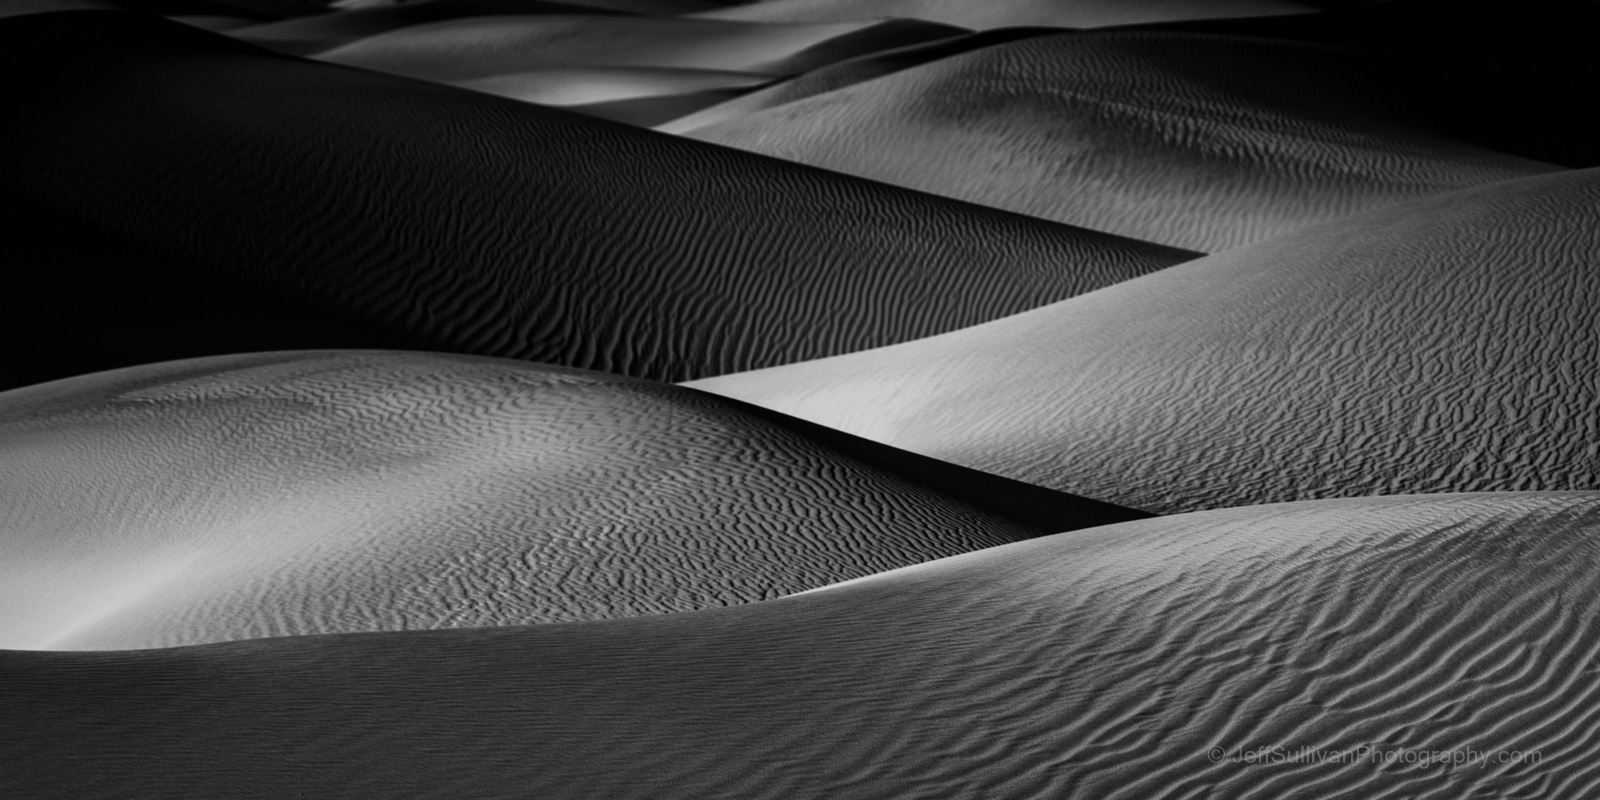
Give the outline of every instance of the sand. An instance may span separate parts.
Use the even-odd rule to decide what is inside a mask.
[[[1330,798],[1407,795],[1583,798],[1592,786],[1596,757],[1594,660],[1600,649],[1600,497],[1592,493],[1364,499],[1208,512],[1098,528],[962,555],[791,598],[685,614],[533,627],[285,638],[187,648],[111,653],[0,653],[0,792],[75,796],[461,796],[756,798],[834,797],[1137,798],[1192,795]],[[1304,746],[1333,754],[1364,747],[1396,752],[1396,761],[1287,761]],[[1422,752],[1488,751],[1494,760],[1466,765],[1404,763]],[[1243,763],[1254,748],[1280,748],[1277,763]]]
[[[18,347],[15,366],[40,380],[162,359],[284,348],[392,347],[509,357],[667,380],[686,380],[908,341],[1017,313],[1192,258],[1194,254],[1039,221],[474,92],[283,57],[184,26],[107,11],[18,17],[0,29],[0,52],[12,61],[14,122],[0,128],[0,197],[13,196],[24,213],[60,216],[53,226],[21,226],[5,241],[7,261],[63,288],[13,300],[0,323],[20,343],[71,318],[73,306],[107,307],[136,325],[83,325],[79,348]],[[264,318],[314,318],[330,332],[306,337],[296,326],[223,324],[198,337],[167,333],[198,315],[227,315],[228,307],[153,292],[142,309],[119,308],[126,284],[169,280],[185,292],[218,295]],[[130,276],[112,256],[118,246],[146,254],[147,277]],[[93,258],[80,257],[88,232],[120,241]],[[64,309],[67,316],[38,316],[41,303]],[[22,69],[50,57],[52,71]],[[128,361],[106,362],[109,350],[126,352]]]
[[[647,67],[749,72],[773,75],[794,74],[868,52],[949,36],[965,30],[928,22],[872,20],[830,24],[759,24],[696,19],[538,15],[477,17],[422,24],[368,37],[316,55],[323,61],[436,81],[456,81],[537,69],[579,66]]]
[[[690,383],[889,444],[1043,486],[1162,513],[1258,503],[1371,494],[1600,488],[1599,432],[1591,410],[1600,404],[1600,301],[1600,170],[1585,170],[1486,186],[1422,200],[1218,254],[1014,317],[903,345]]]
[[[164,363],[89,375],[0,394],[0,648],[91,649],[138,648],[298,634],[510,625],[685,611],[767,599],[905,565],[1141,514],[1007,482],[834,434],[695,391],[609,375],[474,357],[378,351],[333,351],[246,355]]]
[[[1448,190],[1553,171],[1556,167],[1440,137],[1414,111],[1415,104],[1370,57],[1356,50],[1319,45],[1177,33],[1095,32],[1041,37],[984,48],[689,131],[686,136],[1092,229],[1207,252],[1267,239],[1312,224]]]
[[[765,22],[833,22],[880,17],[916,18],[976,29],[1034,26],[1085,28],[1219,17],[1242,17],[1305,13],[1309,8],[1304,4],[1274,0],[993,0],[982,2],[963,0],[765,0],[702,13],[700,17]]]
[[[708,92],[744,89],[771,82],[769,77],[750,73],[703,70],[644,68],[572,68],[529,71],[456,82],[452,85],[524,101],[562,107]]]
[[[912,67],[982,48],[1032,37],[1059,33],[1059,29],[1012,27],[954,36],[946,39],[859,56],[818,68],[698,112],[681,117],[655,128],[661,132],[679,134],[742,117],[762,110],[838,89]]]

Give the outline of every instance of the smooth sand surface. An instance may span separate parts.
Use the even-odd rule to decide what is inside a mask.
[[[963,555],[799,596],[733,608],[635,619],[515,628],[285,638],[177,649],[104,653],[0,653],[0,791],[80,797],[310,796],[618,798],[815,798],[1490,797],[1591,798],[1596,784],[1596,668],[1600,644],[1600,496],[1590,493],[1360,499],[1208,512],[1102,527]],[[1470,764],[1414,763],[1423,754],[1470,750],[1492,758]],[[1255,748],[1282,748],[1275,763],[1234,761]],[[1287,761],[1307,747],[1328,755]]]
[[[704,92],[739,90],[771,82],[771,77],[749,73],[683,69],[637,68],[566,68],[528,71],[455,82],[452,85],[523,101],[561,107]]]
[[[9,263],[61,288],[8,297],[0,329],[18,345],[0,380],[40,380],[161,359],[282,348],[388,347],[475,353],[677,381],[786,363],[916,339],[1014,314],[1189,259],[1195,254],[1098,234],[479,93],[280,56],[177,24],[106,11],[17,16],[0,27],[13,118],[0,129],[0,198],[14,197],[25,214],[49,207],[61,227],[22,225],[0,242]],[[184,296],[213,291],[243,312],[321,320],[345,332],[308,336],[296,325],[219,324],[183,338],[169,333],[194,318],[233,310]],[[100,308],[131,323],[78,325],[73,349],[23,344],[76,317],[77,306]],[[79,252],[96,231],[146,253],[147,275],[130,275],[112,258]],[[123,308],[123,291],[169,277],[179,294],[147,293],[143,308]]]
[[[1208,252],[1257,241],[1348,214],[1467,186],[1548,172],[1556,167],[1441,138],[1412,113],[1409,99],[1389,92],[1391,79],[1358,51],[1321,45],[1179,33],[1092,32],[1033,38],[986,48],[691,131],[690,137],[1098,230]]]
[[[893,568],[1069,529],[1136,518],[1143,514],[1024,486],[868,443],[692,390],[603,374],[478,357],[377,351],[329,351],[232,356],[135,367],[0,393],[0,647],[60,649],[136,648],[296,634],[507,625],[684,611],[767,599]]]
[[[1160,512],[1339,496],[1425,492],[1595,489],[1600,481],[1600,320],[1600,170],[1586,170],[1474,188],[1368,214],[1213,256],[1004,320],[907,344],[689,384],[900,447],[1063,491]]]
[[[866,21],[825,24],[763,24],[667,17],[660,18],[539,15],[515,17],[475,17],[417,25],[369,37],[316,55],[319,60],[434,81],[457,81],[526,70],[579,66],[649,67],[749,72],[773,75],[795,74],[861,54],[966,32],[960,28],[912,20]]]
[[[1083,28],[1223,17],[1248,17],[1309,12],[1308,5],[1280,0],[984,0],[978,3],[971,0],[766,0],[705,12],[700,17],[765,22],[833,22],[881,17],[914,18],[977,29],[1028,26]]]

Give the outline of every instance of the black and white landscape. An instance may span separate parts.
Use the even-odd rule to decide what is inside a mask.
[[[0,369],[0,798],[1592,798],[1600,795],[1600,140],[1590,119],[1600,75],[1600,4],[1587,0],[335,0],[1,0],[0,329],[10,349]]]

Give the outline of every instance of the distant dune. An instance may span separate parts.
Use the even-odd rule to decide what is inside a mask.
[[[1307,5],[1283,0],[979,0],[762,0],[701,13],[700,17],[765,22],[832,22],[880,17],[916,18],[976,29],[1028,26],[1083,28],[1220,17],[1242,17],[1303,13],[1310,10]]]
[[[421,0],[417,2],[366,7],[288,18],[228,31],[229,35],[283,52],[302,54],[322,51],[366,37],[409,26],[464,17],[499,15],[559,14],[563,15],[627,13],[613,9],[552,0]]]
[[[635,619],[512,628],[285,638],[177,649],[110,653],[0,653],[0,791],[85,797],[306,796],[460,797],[903,798],[1395,797],[1427,792],[1443,797],[1587,797],[1599,754],[1593,734],[1600,608],[1600,494],[1369,498],[1210,512],[1102,527],[963,555],[803,595],[733,608]],[[1417,762],[1468,755],[1472,763]]]
[[[680,18],[527,15],[474,17],[422,24],[372,36],[316,55],[319,60],[435,81],[455,81],[536,69],[573,66],[655,67],[750,72],[774,75],[794,74],[864,53],[964,33],[966,29],[926,22],[899,20],[812,24],[761,24]]]
[[[900,447],[1063,491],[1160,512],[1323,497],[1399,493],[1600,488],[1600,383],[1600,207],[1600,170],[1586,170],[1474,188],[1356,217],[1210,257],[993,323],[893,347],[689,384]]]
[[[0,394],[0,647],[66,649],[134,648],[295,634],[519,624],[681,611],[766,599],[884,570],[1045,534],[1145,515],[1010,482],[869,443],[691,390],[613,376],[492,359],[434,354],[343,351],[236,356],[135,367]]]
[[[59,227],[20,226],[1,244],[13,269],[33,272],[60,291],[9,295],[0,330],[16,343],[14,368],[40,380],[151,360],[291,347],[388,347],[475,353],[677,380],[774,365],[911,340],[1017,313],[1189,259],[1195,254],[1062,226],[473,92],[279,56],[181,25],[112,12],[75,12],[17,17],[0,26],[13,118],[0,129],[0,198]],[[169,336],[192,316],[226,314],[228,308],[184,298],[224,284],[242,311],[322,320],[331,333],[307,338],[298,328],[217,326],[211,336]],[[79,258],[87,234],[102,233],[143,254],[151,282],[170,281],[180,292],[151,294],[142,310],[122,307],[130,276],[108,255]],[[24,346],[52,327],[70,323],[75,305],[101,306],[138,324],[77,326],[75,348]],[[45,303],[67,308],[67,316],[37,316]],[[128,359],[109,363],[101,355],[115,349]]]
[[[766,76],[747,73],[700,70],[647,68],[568,68],[531,71],[456,82],[456,86],[539,104],[568,107],[588,104],[745,88],[771,82]]]
[[[698,112],[680,117],[656,128],[662,132],[681,133],[751,114],[758,111],[838,89],[915,66],[947,58],[981,48],[1032,37],[1060,33],[1059,29],[1013,27],[979,32],[862,55],[818,68]]]
[[[1041,37],[990,47],[690,131],[691,137],[1089,228],[1207,252],[1268,238],[1318,222],[1447,190],[1552,171],[1556,167],[1471,146],[1433,134],[1370,58],[1354,50],[1290,42],[1176,33],[1093,32]]]

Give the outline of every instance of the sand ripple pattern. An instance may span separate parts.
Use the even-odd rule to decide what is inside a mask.
[[[1351,49],[1241,37],[1121,31],[1061,34],[996,45],[687,132],[686,136],[1088,228],[1208,252],[1270,238],[1308,225],[1453,189],[1550,172],[1557,167],[1472,146],[1435,134],[1369,56]]]
[[[493,359],[430,354],[341,351],[224,357],[130,368],[0,394],[0,608],[0,647],[71,649],[146,647],[293,634],[521,624],[683,611],[763,600],[893,568],[1072,528],[1143,515],[992,478],[872,445],[695,391],[621,377]],[[1029,503],[1015,514],[995,503]]]
[[[1210,257],[1006,320],[899,346],[690,384],[900,447],[1052,488],[1162,513],[1326,497],[1434,492],[1600,489],[1600,331],[1600,170],[1582,170],[1475,188],[1356,217]]]
[[[918,338],[1022,311],[1185,260],[1193,254],[1032,220],[640,130],[445,87],[271,55],[202,31],[116,13],[76,12],[14,18],[0,28],[0,49],[17,79],[15,121],[0,128],[0,186],[125,236],[215,276],[273,288],[395,338],[395,348],[473,352],[675,381],[796,361]]]
[[[1505,797],[1590,798],[1600,783],[1600,625],[1600,495],[1566,494],[1359,499],[1208,512],[1102,527],[964,555],[782,600],[689,614],[526,628],[309,637],[144,652],[0,654],[0,709],[10,723],[0,735],[0,790],[48,786],[86,798],[133,792],[142,797],[319,795],[754,798],[832,797],[1139,798],[1170,797],[1419,798]],[[1211,760],[1209,751],[1262,746],[1540,752],[1542,762],[1456,767],[1364,763],[1248,764]],[[71,749],[75,768],[64,771],[51,756]]]

